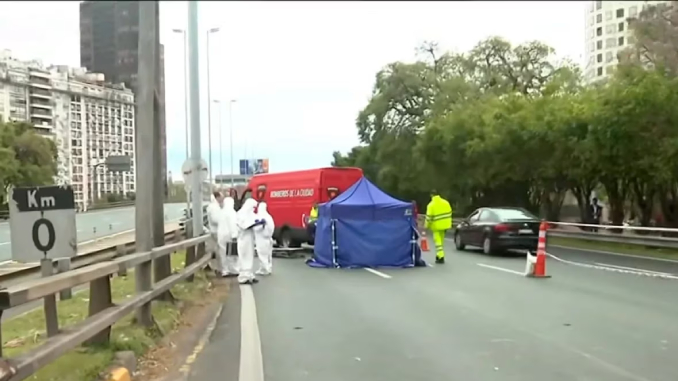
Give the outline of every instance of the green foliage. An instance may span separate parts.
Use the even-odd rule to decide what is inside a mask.
[[[481,42],[465,54],[439,53],[435,44],[427,43],[419,49],[427,58],[411,64],[398,62],[390,64],[377,74],[372,97],[357,119],[358,134],[363,145],[354,148],[346,155],[334,152],[333,166],[360,166],[369,178],[388,192],[400,198],[425,202],[430,188],[439,189],[462,213],[478,206],[519,205],[550,219],[558,219],[566,192],[570,191],[579,201],[581,220],[588,219],[588,197],[594,189],[602,185],[613,223],[620,224],[630,208],[647,224],[659,205],[667,223],[678,226],[678,110],[674,106],[678,100],[678,82],[665,67],[646,68],[627,60],[607,83],[588,86],[583,85],[580,71],[569,62],[556,62],[552,48],[536,41],[514,46],[500,38],[494,37]]]
[[[36,133],[30,124],[19,122],[4,122],[0,120],[0,196],[4,201],[9,186],[32,186],[53,184],[56,168],[57,149],[53,141]]]

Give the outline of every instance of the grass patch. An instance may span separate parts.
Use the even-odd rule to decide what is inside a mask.
[[[141,328],[133,323],[134,313],[119,321],[112,327],[111,340],[108,345],[97,347],[79,347],[66,354],[28,378],[29,380],[50,381],[92,381],[110,365],[115,352],[126,350],[134,351],[138,358],[158,342],[162,336],[174,330],[180,322],[181,312],[179,308],[182,303],[173,304],[164,302],[153,302],[152,311],[157,324],[157,328],[147,329]],[[40,345],[45,338],[45,321],[43,309],[39,308],[2,323],[4,357],[11,358]],[[89,289],[73,294],[72,299],[58,302],[59,327],[65,328],[86,318],[88,314]],[[180,282],[171,289],[176,301],[200,300],[211,283],[202,271],[197,271],[193,283]],[[113,277],[111,285],[114,303],[119,303],[135,294],[134,272],[130,271],[127,277]],[[172,268],[174,272],[181,270],[184,266],[185,253],[181,252],[171,255]]]
[[[573,238],[549,237],[548,244],[575,248],[595,250],[615,252],[616,253],[627,254],[657,258],[671,259],[678,260],[678,250],[674,249],[648,247],[618,243],[593,241]]]

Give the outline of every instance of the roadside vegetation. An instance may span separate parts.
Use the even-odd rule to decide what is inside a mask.
[[[175,299],[174,303],[159,301],[153,302],[153,315],[157,325],[152,329],[145,329],[133,323],[134,314],[127,316],[112,327],[110,343],[106,346],[80,347],[59,358],[33,375],[29,380],[42,381],[93,381],[110,365],[116,351],[133,351],[138,359],[156,345],[160,339],[178,328],[182,323],[182,312],[193,303],[210,297],[211,283],[202,271],[197,271],[194,282],[181,282],[172,288],[171,292]],[[37,346],[46,338],[44,313],[41,307],[2,323],[3,348],[5,357],[12,358]],[[58,302],[59,327],[65,328],[83,320],[88,316],[89,290],[84,290],[73,294],[72,299]],[[123,277],[113,277],[111,285],[114,303],[119,303],[135,294],[134,271]],[[173,254],[171,258],[173,271],[178,271],[184,267],[185,252]]]
[[[585,85],[579,69],[569,61],[556,59],[554,49],[537,41],[515,46],[497,36],[480,42],[471,51],[462,53],[441,52],[435,43],[427,43],[419,48],[420,60],[412,63],[393,62],[377,73],[372,97],[357,118],[356,125],[361,144],[344,154],[335,151],[333,165],[361,167],[369,179],[394,196],[426,205],[429,189],[436,188],[455,205],[455,213],[468,213],[475,207],[507,205],[523,207],[550,220],[560,220],[566,194],[577,199],[579,221],[589,221],[589,196],[594,189],[605,204],[611,224],[619,225],[632,216],[639,224],[678,227],[678,107],[678,28],[678,8],[673,1],[669,6],[650,7],[628,23],[635,36],[632,41],[622,41],[628,48],[619,58],[621,64],[604,68],[613,71],[608,80]],[[596,50],[593,59],[608,62],[603,50]]]

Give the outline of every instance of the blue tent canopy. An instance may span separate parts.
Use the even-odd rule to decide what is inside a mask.
[[[314,256],[308,263],[312,267],[410,267],[420,260],[420,249],[417,243],[416,218],[413,214],[412,204],[398,200],[386,194],[364,177],[334,199],[320,206],[316,229]]]

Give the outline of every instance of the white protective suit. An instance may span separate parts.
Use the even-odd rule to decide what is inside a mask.
[[[263,219],[267,222],[262,226],[257,226],[254,228],[255,240],[257,255],[260,261],[260,267],[256,274],[263,275],[268,275],[272,273],[272,268],[273,234],[275,226],[272,216],[267,211],[267,204],[264,202],[260,202],[257,211],[257,219]]]
[[[238,236],[237,240],[238,256],[238,264],[239,272],[238,281],[242,284],[255,283],[256,281],[253,272],[255,247],[253,226],[256,220],[255,209],[257,202],[251,198],[245,201],[240,209],[237,213]]]
[[[211,197],[211,201],[206,210],[207,214],[208,226],[207,228],[210,235],[210,240],[207,241],[206,246],[206,250],[208,254],[218,256],[218,225],[221,218],[222,209],[213,194]],[[214,258],[209,264],[212,269],[216,271],[222,269],[219,265],[218,258]]]
[[[238,275],[237,258],[230,253],[232,241],[237,238],[238,230],[236,220],[236,213],[234,207],[234,200],[231,196],[224,199],[217,231],[218,241],[218,255],[221,273],[223,276],[234,275]]]

